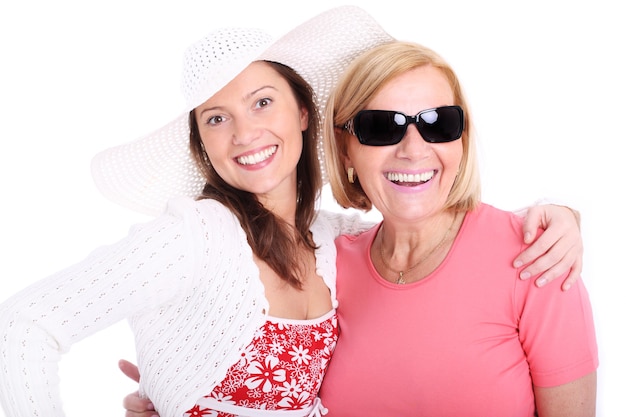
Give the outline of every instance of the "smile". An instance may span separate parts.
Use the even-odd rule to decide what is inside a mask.
[[[431,171],[425,172],[418,174],[411,174],[403,173],[389,172],[385,173],[386,179],[394,183],[399,184],[412,185],[421,184],[426,182],[433,178],[435,171]]]
[[[236,158],[237,162],[242,165],[252,165],[257,164],[266,160],[276,153],[278,146],[274,144],[274,146],[253,154],[243,156]]]

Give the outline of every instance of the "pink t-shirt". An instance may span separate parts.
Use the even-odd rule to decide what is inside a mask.
[[[340,337],[320,392],[323,404],[329,409],[328,417],[373,416],[481,416],[534,416],[533,384],[546,387],[564,384],[593,372],[599,365],[591,307],[585,287],[580,280],[566,293],[555,282],[539,290],[531,280],[523,281],[518,278],[519,270],[512,267],[512,261],[524,247],[522,242],[521,219],[514,215],[483,204],[476,211],[468,213],[448,256],[431,275],[415,283],[400,286],[387,282],[374,269],[369,254],[378,226],[358,236],[341,236],[336,241],[338,252],[337,290]]]

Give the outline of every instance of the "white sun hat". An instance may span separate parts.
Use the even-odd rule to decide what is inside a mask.
[[[341,6],[322,13],[300,25],[275,41],[261,29],[229,28],[214,32],[187,48],[183,62],[182,91],[187,105],[180,116],[161,128],[148,135],[131,142],[102,151],[92,160],[92,174],[99,190],[108,198],[121,205],[146,214],[157,215],[164,210],[169,199],[181,196],[198,197],[206,183],[194,161],[189,146],[188,113],[207,100],[231,81],[251,63],[257,60],[274,61],[291,67],[310,84],[314,92],[321,123],[327,99],[347,65],[362,52],[393,39],[368,13],[356,6]],[[322,139],[318,138],[318,155],[324,179]]]

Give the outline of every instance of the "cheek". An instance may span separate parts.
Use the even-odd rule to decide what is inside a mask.
[[[385,162],[393,159],[393,147],[375,147],[363,145],[361,144],[355,139],[356,144],[352,143],[348,148],[348,154],[350,159],[361,175],[365,175],[367,171],[379,171],[379,169]]]
[[[448,171],[453,172],[455,176],[460,167],[463,155],[463,148],[461,140],[456,141],[445,145],[439,151],[439,156],[444,165],[444,169]]]
[[[225,157],[226,149],[224,145],[225,141],[221,140],[213,135],[209,136],[205,135],[201,135],[203,147],[212,166],[218,165]]]

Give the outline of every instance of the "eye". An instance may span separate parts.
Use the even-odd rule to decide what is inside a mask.
[[[260,108],[266,107],[267,106],[271,104],[273,100],[269,98],[265,97],[260,99],[256,102],[255,107]]]
[[[206,124],[211,125],[218,125],[223,122],[224,122],[225,118],[223,116],[219,115],[215,115],[207,119]]]

